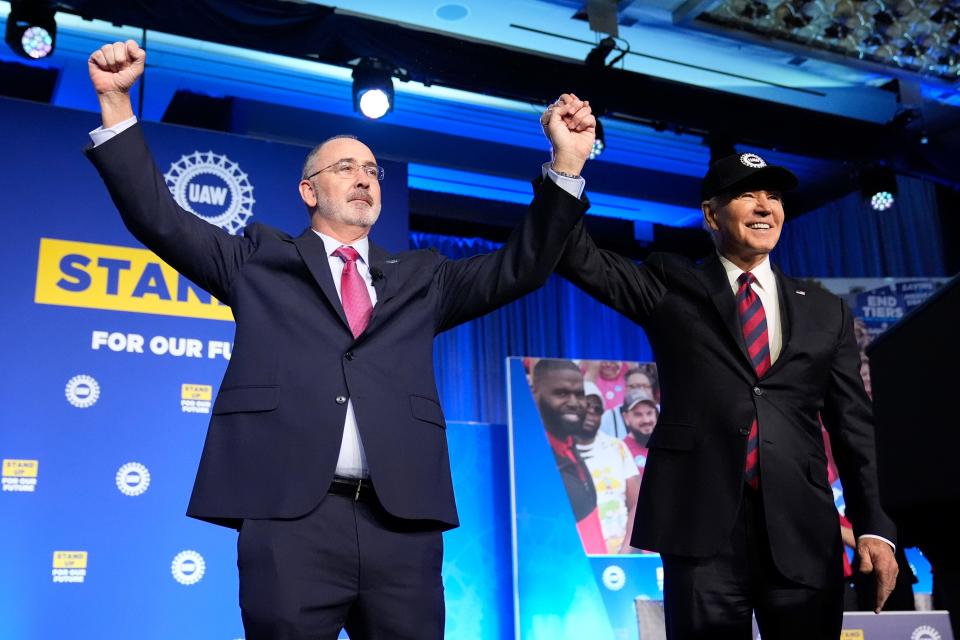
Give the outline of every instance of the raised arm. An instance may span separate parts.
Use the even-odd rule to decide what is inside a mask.
[[[250,240],[233,236],[183,209],[174,201],[137,125],[129,123],[133,118],[130,90],[143,73],[147,54],[133,40],[104,45],[91,55],[88,62],[89,74],[100,105],[103,129],[129,125],[107,141],[87,149],[86,153],[99,171],[126,226],[136,238],[179,272],[229,305],[230,282],[253,247]]]
[[[557,173],[575,177],[576,181],[593,145],[596,122],[588,104],[571,94],[564,94],[544,112],[541,122],[552,144],[552,170],[556,172],[535,184],[535,197],[524,220],[516,227],[503,247],[494,252],[462,260],[446,260],[438,266],[436,278],[441,289],[440,308],[437,330],[442,331],[489,312],[542,286],[554,269],[573,225],[581,218],[588,204],[556,184]]]
[[[645,322],[667,289],[667,274],[660,256],[654,253],[646,262],[639,263],[613,252],[599,248],[587,232],[582,220],[575,225],[569,237],[565,250],[557,266],[556,272],[596,299],[640,324]]]

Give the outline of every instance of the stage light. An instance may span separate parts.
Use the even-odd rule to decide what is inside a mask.
[[[896,175],[889,167],[873,167],[862,172],[860,178],[861,193],[875,211],[885,211],[891,208],[895,203],[897,191]]]
[[[616,42],[614,38],[610,37],[605,37],[588,53],[585,59],[585,63],[587,67],[597,69],[602,68],[606,66],[606,60],[609,55],[616,47]]]
[[[592,160],[600,156],[603,152],[605,148],[605,138],[602,124],[599,118],[597,117],[595,131],[595,139],[588,158]]]
[[[870,202],[872,208],[877,211],[883,211],[892,207],[895,201],[895,198],[893,194],[887,191],[879,191],[872,195]]]
[[[354,110],[371,119],[379,119],[393,110],[394,96],[393,77],[394,67],[376,58],[362,58],[354,68],[353,73],[353,100]]]
[[[34,60],[46,57],[52,54],[55,48],[56,38],[56,22],[54,17],[55,11],[50,7],[26,5],[14,2],[11,7],[7,20],[5,40],[9,47],[18,55],[25,58]]]

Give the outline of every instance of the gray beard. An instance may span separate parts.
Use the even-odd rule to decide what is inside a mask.
[[[322,196],[318,198],[316,210],[321,217],[349,225],[369,228],[375,224],[379,217],[381,209],[380,204],[365,211],[359,211],[348,204],[335,202]]]

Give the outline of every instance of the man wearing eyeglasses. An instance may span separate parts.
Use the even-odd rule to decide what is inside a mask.
[[[95,144],[88,151],[131,233],[166,262],[231,307],[237,324],[234,351],[218,394],[188,511],[190,516],[239,529],[238,556],[241,607],[247,640],[335,639],[344,627],[353,638],[443,638],[442,532],[458,525],[450,474],[444,420],[433,376],[433,340],[437,333],[484,314],[541,286],[556,264],[568,233],[586,209],[576,178],[593,144],[595,121],[586,104],[567,94],[548,109],[542,121],[553,142],[554,158],[526,216],[500,251],[466,260],[448,260],[432,251],[386,252],[367,238],[380,213],[382,173],[371,150],[354,137],[336,136],[315,147],[307,157],[298,187],[312,225],[297,238],[257,223],[237,238],[181,209],[170,196],[133,116],[128,91],[143,72],[145,53],[132,41],[104,46],[92,54],[88,69],[101,106],[103,126],[91,134]],[[280,470],[266,478],[262,469]]]

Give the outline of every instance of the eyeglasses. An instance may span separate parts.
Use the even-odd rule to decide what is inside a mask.
[[[602,415],[605,411],[603,406],[586,406],[586,412],[591,414]]]
[[[338,160],[338,161],[307,176],[305,179],[309,179],[323,172],[330,170],[336,176],[342,178],[351,178],[357,175],[358,171],[362,171],[368,178],[380,181],[384,180],[384,168],[374,164],[361,164],[353,160]]]

